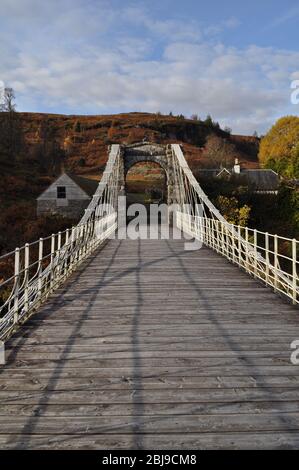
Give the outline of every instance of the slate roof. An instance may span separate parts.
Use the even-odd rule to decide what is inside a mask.
[[[279,175],[271,169],[242,169],[240,174],[235,174],[233,170],[227,170],[226,168],[227,173],[235,177],[246,178],[248,185],[253,186],[256,191],[277,191],[279,186]],[[198,170],[198,175],[204,178],[217,178],[224,169],[219,168],[217,169],[206,169]]]
[[[279,177],[277,173],[272,170],[264,169],[258,169],[256,170],[245,170],[241,171],[241,176],[243,175],[247,177],[248,183],[253,185],[257,191],[277,191],[279,184]]]

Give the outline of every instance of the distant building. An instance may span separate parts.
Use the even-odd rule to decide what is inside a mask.
[[[78,218],[83,214],[98,186],[98,182],[90,179],[68,173],[63,173],[60,177],[49,186],[37,199],[37,215],[53,215],[57,214],[72,218]]]
[[[270,169],[242,169],[237,158],[236,158],[234,167],[229,169],[225,168],[207,169],[198,170],[197,172],[199,179],[214,178],[226,178],[224,179],[238,178],[250,187],[253,192],[263,194],[277,194],[280,182],[279,175],[274,171]]]

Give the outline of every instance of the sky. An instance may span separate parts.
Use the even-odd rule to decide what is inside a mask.
[[[131,1],[120,0],[0,0],[0,85],[14,87],[18,111],[72,114],[103,114],[138,111],[183,114],[187,117],[197,113],[203,119],[208,113],[223,126],[231,127],[234,133],[251,134],[255,131],[262,134],[283,114],[299,115],[299,104],[291,104],[291,82],[299,78],[299,2],[291,0],[252,0],[246,3],[235,0],[158,0]]]

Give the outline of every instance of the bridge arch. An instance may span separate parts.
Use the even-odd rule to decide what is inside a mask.
[[[147,142],[140,142],[142,143],[137,143],[123,147],[122,155],[123,159],[123,187],[125,188],[126,177],[131,168],[137,164],[149,162],[158,164],[165,172],[165,179],[167,196],[165,199],[168,204],[172,203],[173,183],[173,179],[172,162],[166,145]]]
[[[136,203],[136,202],[144,204],[155,203],[166,203],[168,194],[167,173],[167,169],[158,162],[152,159],[135,162],[129,167],[125,175],[125,190],[127,198],[127,205],[131,202]]]

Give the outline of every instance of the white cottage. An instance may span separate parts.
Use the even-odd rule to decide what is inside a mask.
[[[63,173],[60,177],[49,186],[37,199],[37,215],[52,215],[57,214],[72,218],[78,218],[83,214],[98,186],[98,182],[90,179],[68,173]]]

